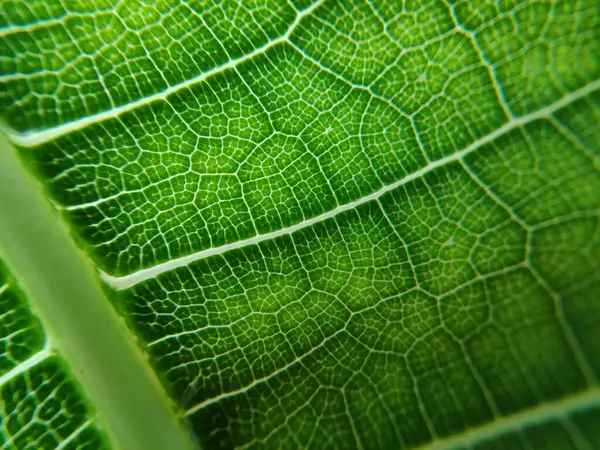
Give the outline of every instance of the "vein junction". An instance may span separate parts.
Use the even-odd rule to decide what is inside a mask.
[[[24,373],[25,373],[47,358],[54,353],[48,343],[43,348],[43,349],[32,355],[25,360],[21,362],[5,373],[0,376],[0,387]]]
[[[590,432],[582,418],[594,417],[598,403],[593,301],[598,281],[598,193],[600,189],[596,126],[600,85],[593,60],[596,13],[559,2],[524,2],[480,8],[477,2],[359,2],[320,1],[299,12],[288,2],[250,11],[248,29],[229,26],[248,11],[242,3],[232,18],[214,21],[209,11],[189,11],[194,2],[180,2],[160,20],[148,16],[149,36],[168,36],[163,57],[139,56],[150,69],[140,74],[125,63],[116,76],[130,91],[119,101],[112,71],[101,75],[101,89],[91,81],[65,104],[59,91],[50,93],[58,108],[32,108],[61,124],[64,110],[86,113],[85,99],[108,92],[107,109],[41,132],[13,134],[28,159],[40,169],[62,215],[81,234],[107,285],[122,291],[117,300],[186,415],[203,429],[210,445],[322,447],[327,445],[362,448],[471,446],[494,438],[507,447],[535,448],[536,430],[564,431],[575,447],[585,449]],[[195,26],[162,27],[170,16],[193,18]],[[247,36],[256,30],[260,44],[242,47],[231,31]],[[149,96],[135,90],[143,83],[164,86]],[[560,29],[579,15],[577,33]],[[214,47],[217,59],[196,53]],[[525,28],[530,32],[523,46],[518,39]],[[43,91],[49,84],[31,85]]]
[[[542,424],[547,423],[568,421],[571,415],[595,409],[600,405],[600,389],[594,388],[565,397],[555,401],[542,403],[531,408],[517,412],[511,415],[499,418],[491,422],[466,430],[462,433],[438,440],[417,448],[414,450],[447,450],[478,445],[502,436]]]
[[[238,58],[232,59],[226,63],[183,82],[172,86],[162,91],[110,109],[99,113],[89,115],[80,119],[41,131],[29,132],[22,134],[8,128],[3,130],[9,137],[12,142],[21,147],[34,147],[90,126],[119,116],[127,112],[157,101],[163,100],[179,91],[202,82],[208,78],[233,68],[244,62],[263,54],[280,43],[288,41],[290,36],[300,23],[303,18],[309,15],[322,4],[325,0],[317,0],[310,6],[299,12],[287,31],[283,35],[252,51]]]
[[[120,277],[115,277],[102,271],[100,273],[102,279],[114,288],[120,290],[129,288],[146,280],[154,278],[163,273],[189,264],[192,262],[265,241],[293,233],[336,216],[345,211],[355,209],[360,205],[376,200],[385,194],[407,183],[420,178],[436,169],[460,160],[475,151],[512,131],[535,121],[551,117],[554,113],[568,105],[600,89],[600,80],[596,80],[579,89],[568,94],[557,101],[535,112],[510,120],[505,124],[491,133],[479,139],[463,149],[451,155],[429,163],[425,167],[390,184],[371,194],[349,203],[341,205],[334,209],[286,228],[218,247],[204,250],[178,258]]]

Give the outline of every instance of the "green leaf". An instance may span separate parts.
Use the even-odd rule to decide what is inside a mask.
[[[134,363],[137,374],[151,367],[178,411],[207,448],[524,448],[590,449],[600,447],[600,301],[600,2],[594,0],[448,1],[367,1],[179,2],[101,1],[90,5],[25,0],[8,2],[2,13],[0,97],[7,135],[102,280],[106,299],[98,294],[94,304],[108,315],[115,309],[135,337],[149,367]],[[98,421],[114,446],[123,445],[93,383],[81,378],[83,402],[99,409]],[[128,344],[127,335],[112,341],[111,350]],[[64,337],[66,365],[75,361]],[[160,402],[164,394],[156,387],[148,396]],[[20,251],[0,233],[0,245]],[[48,255],[32,246],[32,255],[43,260]],[[185,440],[184,428],[172,431]]]
[[[164,393],[114,311],[103,294],[90,261],[76,249],[66,230],[49,209],[47,202],[18,162],[13,151],[0,141],[0,165],[3,169],[0,186],[2,252],[13,276],[7,277],[7,296],[2,295],[1,325],[2,361],[1,387],[0,408],[0,448],[18,449],[75,448],[100,449],[108,437],[112,448],[153,450],[171,448],[186,450],[194,447],[189,435],[182,429]],[[94,438],[93,425],[85,422],[91,422],[101,430]],[[3,278],[7,269],[2,268]]]
[[[52,345],[36,317],[31,314],[21,291],[16,281],[7,271],[5,267],[0,265],[0,303],[2,314],[0,325],[1,348],[0,371],[0,391],[2,400],[0,404],[0,416],[2,420],[2,427],[0,431],[0,443],[3,448],[24,448],[28,447],[49,448],[106,448],[102,438],[96,427],[89,406],[82,401],[79,390],[73,382],[63,359],[53,351]]]

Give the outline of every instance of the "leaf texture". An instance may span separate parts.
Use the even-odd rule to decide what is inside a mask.
[[[17,282],[1,264],[0,272],[0,449],[32,449],[39,448],[76,449],[98,449],[107,448],[103,435],[96,427],[93,412],[80,392],[63,360],[55,350],[36,317],[32,315]]]
[[[600,4],[597,0],[431,1],[203,2],[103,2],[92,5],[22,1],[9,2],[2,15],[2,103],[9,135],[98,269],[114,305],[128,323],[167,389],[208,448],[599,448],[600,303],[596,300],[600,289]]]

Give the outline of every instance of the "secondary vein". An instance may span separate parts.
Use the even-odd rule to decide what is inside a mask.
[[[27,372],[27,371],[46,359],[52,354],[51,346],[47,343],[42,349],[17,365],[10,370],[4,374],[0,376],[0,387],[20,375]]]
[[[586,391],[569,396],[556,401],[543,403],[507,416],[500,417],[490,422],[466,430],[461,434],[450,436],[436,440],[414,450],[448,450],[466,447],[472,448],[477,444],[488,441],[517,430],[565,418],[573,414],[599,407],[600,403],[600,389],[592,388]]]
[[[282,236],[287,235],[334,217],[346,211],[354,209],[363,204],[378,199],[387,193],[414,180],[418,179],[439,168],[460,160],[485,145],[512,131],[537,120],[550,117],[557,111],[570,104],[600,89],[600,80],[596,80],[583,87],[566,95],[557,101],[534,112],[512,119],[499,128],[475,141],[463,149],[443,158],[432,162],[415,172],[406,176],[395,182],[385,186],[379,190],[356,200],[339,206],[332,210],[285,228],[220,246],[206,249],[167,261],[148,268],[142,269],[124,276],[115,277],[100,270],[100,277],[114,289],[123,290],[164,273],[202,259],[221,254],[233,250],[253,245]]]
[[[248,53],[207,71],[195,77],[178,84],[173,85],[162,91],[120,106],[48,129],[34,132],[20,133],[8,128],[3,130],[12,143],[20,147],[33,147],[55,139],[94,124],[117,117],[125,113],[159,100],[164,100],[171,95],[183,89],[199,83],[212,76],[230,69],[263,53],[280,43],[286,42],[304,17],[309,15],[322,4],[324,0],[318,0],[310,6],[298,12],[297,16],[288,29],[283,35]]]

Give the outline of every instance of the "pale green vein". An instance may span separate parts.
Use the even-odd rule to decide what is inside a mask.
[[[300,222],[294,225],[271,232],[257,235],[253,237],[217,247],[206,249],[198,252],[161,263],[149,268],[143,269],[121,277],[115,277],[101,271],[100,275],[104,281],[117,290],[125,289],[179,267],[185,266],[195,261],[269,240],[301,230],[336,216],[346,211],[354,209],[363,204],[378,199],[385,194],[414,180],[418,179],[439,168],[461,160],[471,153],[514,130],[540,119],[551,117],[555,112],[572,103],[583,98],[600,89],[600,80],[596,80],[566,95],[557,101],[529,114],[514,118],[492,132],[478,139],[462,150],[428,164],[419,170],[393,183],[388,185],[373,193],[314,217]]]
[[[20,363],[4,374],[0,376],[0,387],[1,387],[12,380],[16,378],[20,375],[27,372],[34,367],[47,358],[53,354],[52,350],[48,341],[43,348],[39,351]]]
[[[21,147],[33,147],[97,123],[117,117],[125,113],[156,101],[165,100],[171,95],[181,90],[204,81],[208,78],[233,68],[240,64],[266,52],[271,48],[283,42],[287,42],[290,36],[298,26],[304,17],[309,15],[322,4],[324,0],[318,0],[307,8],[299,12],[287,31],[281,36],[254,50],[238,58],[229,61],[181,83],[172,86],[160,92],[147,96],[117,107],[51,128],[39,131],[20,133],[8,128],[3,130],[14,144]]]
[[[77,438],[87,427],[91,425],[91,420],[88,420],[81,425],[71,434],[63,441],[57,446],[55,450],[61,450],[67,448],[67,446]]]
[[[414,450],[448,450],[476,445],[519,430],[566,418],[575,414],[589,410],[600,406],[600,389],[593,388],[583,392],[569,396],[553,402],[545,402],[531,408],[523,410],[508,416],[501,417],[488,423],[467,430],[463,433],[434,441]]]
[[[300,362],[310,355],[315,353],[319,349],[325,346],[329,342],[335,338],[347,329],[343,328],[327,337],[320,343],[304,354],[296,358],[285,365],[263,377],[259,378],[244,386],[233,391],[226,392],[211,398],[209,398],[199,403],[185,411],[185,415],[189,416],[206,407],[228,398],[230,398],[247,392],[259,385],[266,383],[274,378],[278,375],[285,372],[293,366]]]
[[[38,187],[18,161],[14,150],[0,140],[0,165],[4,172],[0,180],[0,202],[3,206],[0,222],[0,244],[5,260],[36,312],[55,349],[64,359],[98,414],[98,419],[116,448],[135,450],[191,449],[195,447],[188,432],[181,425],[165,393],[104,294],[89,262],[75,246],[66,229],[56,218]],[[43,350],[2,377],[8,381],[36,364],[48,354]]]
[[[49,28],[62,25],[64,26],[66,21],[75,18],[85,18],[94,17],[95,14],[106,12],[105,10],[97,10],[92,13],[87,13],[69,12],[57,17],[32,23],[22,24],[15,24],[0,28],[0,37],[4,37],[19,33],[30,33],[45,28]],[[4,79],[4,77],[0,77],[0,79]]]

